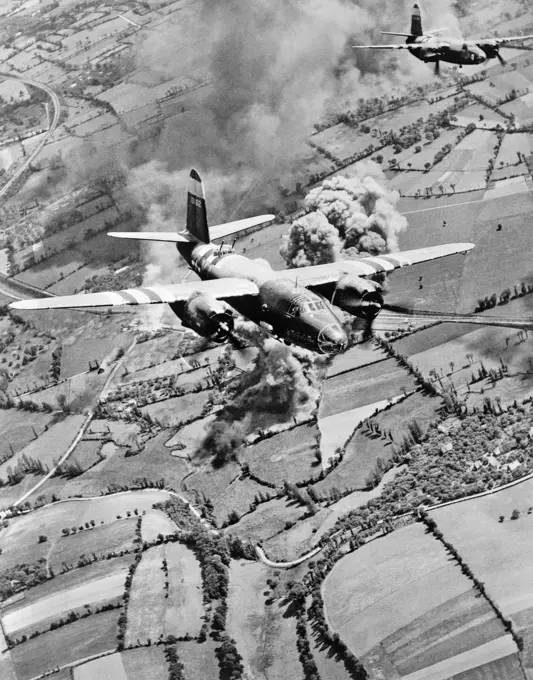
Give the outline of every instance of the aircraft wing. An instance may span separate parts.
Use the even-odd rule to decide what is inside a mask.
[[[352,45],[352,48],[357,49],[409,49],[417,45],[407,44],[386,44],[384,45]]]
[[[275,220],[275,215],[267,214],[258,216],[239,220],[218,225],[214,225],[209,227],[210,238],[213,240],[236,234],[244,230]]]
[[[469,46],[480,46],[484,45],[491,46],[495,46],[515,41],[522,41],[533,38],[533,34],[528,35],[518,36],[510,36],[499,38],[491,38],[465,41],[465,44]]]
[[[187,300],[192,293],[200,292],[218,299],[228,299],[250,295],[254,296],[258,294],[258,288],[253,282],[247,279],[233,278],[225,278],[216,280],[189,282],[176,284],[149,286],[124,290],[50,297],[18,301],[10,304],[11,308],[21,310],[76,308],[167,303]]]
[[[475,246],[471,243],[452,243],[418,249],[376,256],[367,256],[351,260],[339,261],[331,263],[287,270],[276,273],[276,278],[294,281],[307,287],[311,287],[336,282],[343,277],[350,274],[363,277],[372,275],[381,272],[390,272],[397,268],[413,265],[459,253],[465,253]]]

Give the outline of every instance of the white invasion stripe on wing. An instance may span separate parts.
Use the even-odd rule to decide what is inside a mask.
[[[109,304],[113,305],[114,306],[124,306],[122,305],[127,304],[129,303],[125,302],[125,298],[120,295],[120,293],[116,292],[108,292],[106,293],[109,298]]]
[[[130,295],[140,304],[148,304],[152,302],[149,296],[137,289],[126,289],[124,292]]]
[[[371,258],[366,258],[367,262],[374,263],[382,267],[386,271],[392,271],[395,267],[390,261],[383,259],[379,257],[373,257]]]
[[[151,292],[156,295],[160,298],[162,302],[166,302],[168,303],[176,301],[176,295],[167,287],[163,285],[153,286],[146,286],[145,289]]]

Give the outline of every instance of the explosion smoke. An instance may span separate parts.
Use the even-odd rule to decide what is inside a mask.
[[[399,213],[395,206],[399,196],[398,192],[386,189],[383,185],[385,178],[378,164],[370,162],[355,165],[355,177],[337,176],[324,181],[321,186],[310,191],[305,198],[305,205],[311,212],[296,220],[283,240],[280,252],[289,266],[298,267],[335,261],[340,256],[345,259],[363,254],[377,254],[385,252],[393,252],[398,249],[398,235],[407,225],[407,219]]]

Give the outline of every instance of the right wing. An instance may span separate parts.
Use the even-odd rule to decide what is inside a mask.
[[[414,46],[409,44],[389,44],[385,45],[352,45],[352,48],[357,49],[406,49],[408,50]]]
[[[363,256],[354,259],[279,271],[275,273],[276,279],[289,280],[307,287],[319,286],[330,283],[335,283],[345,276],[351,274],[363,277],[372,275],[381,272],[390,272],[398,268],[413,265],[459,253],[465,253],[475,246],[471,243],[451,243],[429,247],[374,256]]]
[[[193,292],[204,293],[218,299],[226,300],[247,295],[254,296],[258,294],[258,288],[253,282],[247,279],[235,278],[224,278],[214,280],[142,287],[123,290],[50,297],[18,301],[10,304],[11,308],[21,310],[74,308],[167,303],[187,300]]]

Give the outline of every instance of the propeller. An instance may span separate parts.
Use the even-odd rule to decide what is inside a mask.
[[[435,68],[434,72],[436,76],[440,76],[440,62],[441,61],[437,60],[435,62]]]
[[[501,65],[505,66],[507,62],[506,61],[501,55],[499,51],[496,52],[496,57],[499,61]]]

